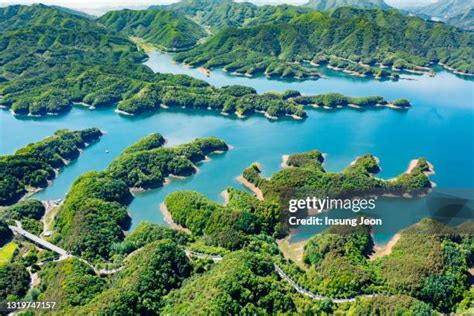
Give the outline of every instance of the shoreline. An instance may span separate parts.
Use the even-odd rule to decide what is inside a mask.
[[[247,180],[241,175],[236,178],[239,183],[240,183],[248,189],[252,191],[257,198],[258,199],[262,201],[264,200],[263,193],[260,189],[253,184],[251,183]]]
[[[393,247],[394,247],[400,238],[402,233],[398,232],[390,239],[386,245],[382,246],[380,246],[374,245],[373,250],[374,252],[369,256],[369,260],[375,260],[375,259],[390,255],[392,252]]]
[[[223,206],[227,206],[229,202],[229,193],[227,189],[225,190],[223,190],[220,194],[220,195],[224,200]]]
[[[282,155],[282,161],[280,165],[283,168],[288,168],[290,167],[287,163],[290,156],[291,155]]]
[[[160,210],[163,215],[165,220],[169,225],[172,228],[176,230],[184,232],[184,233],[191,234],[191,232],[189,229],[182,226],[174,222],[174,221],[171,214],[168,209],[165,203],[164,202],[160,204]]]
[[[208,69],[203,67],[198,67],[197,70],[199,72],[205,75],[205,76],[210,77],[211,73],[212,72]]]
[[[134,116],[134,114],[124,111],[117,109],[115,109],[114,112],[116,112],[116,113],[128,116]]]

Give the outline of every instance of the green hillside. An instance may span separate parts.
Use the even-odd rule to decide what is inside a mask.
[[[391,7],[382,0],[311,0],[304,5],[313,9],[325,11],[327,10],[331,10],[346,6],[367,9],[388,9]]]
[[[316,11],[296,16],[287,23],[266,25],[239,29],[227,29],[217,34],[207,42],[196,47],[190,51],[177,54],[175,60],[192,65],[202,65],[206,67],[222,67],[227,70],[250,74],[261,72],[271,75],[276,68],[307,69],[306,63],[294,65],[303,61],[319,63],[333,56],[347,60],[352,64],[368,68],[375,66],[391,67],[396,70],[404,69],[412,71],[423,72],[429,71],[430,63],[440,62],[460,72],[474,73],[473,51],[474,33],[462,31],[441,23],[432,22],[413,17],[407,17],[395,10],[365,10],[349,8],[342,8],[326,13]]]
[[[198,40],[206,36],[206,32],[197,24],[191,20],[175,12],[160,10],[144,10],[138,11],[132,10],[110,11],[98,19],[98,22],[115,31],[132,36],[141,38],[150,43],[168,50],[180,50],[190,48],[196,44]]]
[[[277,23],[286,22],[294,16],[311,11],[311,9],[307,8],[288,5],[282,5],[276,6],[272,5],[258,6],[248,2],[235,2],[231,0],[185,0],[166,6],[151,7],[170,10],[191,17],[215,33],[229,27],[238,28],[251,25],[257,25],[269,23]]]

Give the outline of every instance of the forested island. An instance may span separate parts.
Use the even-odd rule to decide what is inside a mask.
[[[96,128],[92,128],[79,131],[59,130],[53,135],[41,141],[29,145],[16,151],[14,155],[0,156],[0,205],[9,205],[14,203],[26,194],[35,192],[47,186],[49,182],[53,180],[63,167],[67,166],[70,161],[76,159],[87,145],[96,141],[102,136],[102,132]]]
[[[242,179],[245,183],[265,199],[277,201],[288,189],[293,195],[297,195],[299,191],[304,194],[312,192],[324,197],[329,196],[333,198],[349,196],[357,196],[366,194],[391,195],[399,195],[424,194],[433,186],[428,177],[433,171],[433,167],[423,158],[414,160],[406,172],[390,180],[379,179],[374,176],[380,169],[377,158],[369,154],[357,158],[340,173],[327,172],[324,168],[324,155],[320,152],[315,150],[304,153],[289,155],[284,162],[285,168],[275,173],[268,179],[262,177],[260,168],[258,164],[253,164],[243,172]]]

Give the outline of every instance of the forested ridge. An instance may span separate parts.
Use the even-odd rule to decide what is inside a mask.
[[[29,145],[16,151],[13,155],[0,156],[0,205],[8,205],[14,203],[27,193],[47,186],[49,181],[53,180],[62,167],[66,166],[68,162],[78,157],[81,151],[86,145],[98,140],[102,136],[102,132],[98,129],[93,128],[80,131],[59,130],[53,135],[41,141]]]
[[[439,22],[425,21],[416,17],[406,17],[396,10],[365,10],[346,7],[327,12],[314,11],[296,15],[287,22],[260,25],[252,27],[224,29],[209,40],[189,51],[180,53],[175,57],[177,61],[192,65],[199,65],[207,68],[218,67],[244,74],[264,73],[270,76],[310,77],[312,68],[302,62],[320,63],[321,59],[325,60],[329,57],[346,59],[359,66],[368,69],[372,67],[384,69],[388,67],[394,70],[428,71],[432,63],[441,63],[461,73],[473,73],[473,49],[474,33],[457,29]],[[361,69],[355,73],[365,73]]]

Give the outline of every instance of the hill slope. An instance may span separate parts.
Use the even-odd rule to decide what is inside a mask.
[[[346,6],[367,9],[388,9],[391,7],[382,0],[310,0],[305,6],[313,9],[320,10],[331,10]]]
[[[189,51],[176,55],[177,61],[193,65],[202,64],[206,67],[223,67],[228,70],[251,73],[257,70],[268,73],[279,67],[291,66],[295,61],[311,60],[318,62],[322,59],[327,61],[327,56],[333,55],[342,58],[371,65],[381,64],[399,69],[422,70],[427,71],[430,63],[439,61],[460,72],[474,73],[473,51],[474,33],[461,31],[441,23],[427,21],[417,18],[404,16],[396,10],[365,10],[350,8],[342,8],[326,13],[315,11],[296,16],[286,23],[237,29],[227,29],[219,33],[207,42]]]
[[[153,6],[150,8],[171,10],[187,16],[191,17],[214,33],[229,27],[239,28],[246,26],[252,26],[270,23],[288,22],[288,20],[297,15],[311,11],[311,9],[307,8],[288,5],[282,5],[276,6],[272,5],[258,6],[248,2],[235,2],[231,0],[184,0],[180,2],[166,6]]]
[[[150,43],[158,45],[166,49],[182,49],[189,48],[195,45],[201,38],[206,36],[206,32],[197,24],[191,20],[175,12],[162,10],[143,10],[139,11],[133,10],[110,11],[98,19],[98,22],[115,31],[142,38]]]

